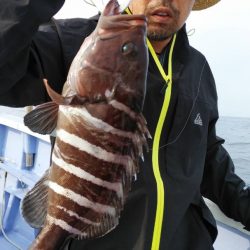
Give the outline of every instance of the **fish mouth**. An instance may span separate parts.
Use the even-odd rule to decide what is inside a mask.
[[[125,14],[123,15],[110,16],[107,18],[104,16],[101,24],[98,30],[98,35],[101,40],[105,40],[113,38],[119,36],[122,32],[130,30],[136,28],[141,28],[142,31],[146,32],[147,24],[147,19],[145,15],[127,15]]]
[[[101,40],[104,40],[113,38],[121,34],[121,32],[127,31],[134,28],[140,28],[146,32],[147,24],[147,19],[145,15],[129,15],[123,14],[125,15],[117,15],[113,16],[103,17],[102,18],[98,31],[98,35]]]

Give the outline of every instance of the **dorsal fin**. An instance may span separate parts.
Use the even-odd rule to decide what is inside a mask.
[[[50,87],[48,82],[47,79],[43,79],[44,84],[48,94],[52,100],[54,102],[59,105],[63,104],[67,104],[65,102],[65,98],[61,95],[56,92]]]

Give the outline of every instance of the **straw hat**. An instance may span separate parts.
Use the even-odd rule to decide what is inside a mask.
[[[214,5],[220,1],[221,0],[196,0],[194,6],[193,5],[193,10],[202,10],[210,7]]]

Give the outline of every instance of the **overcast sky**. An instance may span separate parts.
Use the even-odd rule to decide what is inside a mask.
[[[249,80],[250,71],[250,0],[221,0],[221,2],[209,9],[197,12],[192,12],[187,23],[187,30],[195,29],[195,32],[189,37],[191,45],[201,51],[207,58],[214,75],[216,81],[219,99],[219,107],[220,115],[225,116],[235,116],[250,117],[250,78]],[[66,3],[56,16],[58,18],[83,17],[93,16],[96,12],[95,8],[89,6],[82,0],[66,0]]]

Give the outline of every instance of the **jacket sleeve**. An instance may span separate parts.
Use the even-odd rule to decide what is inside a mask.
[[[244,225],[247,230],[250,230],[250,188],[246,186],[244,181],[240,177],[236,175],[234,170],[235,168],[232,160],[230,156],[226,150],[222,145],[225,141],[217,136],[216,135],[216,122],[218,117],[215,117],[210,123],[208,139],[208,147],[204,172],[203,179],[201,186],[202,195],[216,203],[225,214],[229,217],[235,220],[240,222]]]
[[[46,101],[47,97],[43,83],[42,78],[45,77],[53,84],[57,84],[60,89],[64,80],[63,67],[60,58],[61,54],[58,36],[56,32],[50,27],[38,31],[40,25],[49,21],[54,14],[60,9],[65,0],[21,0],[17,1],[13,0],[0,0],[0,105],[19,107],[29,105],[35,105],[40,103]]]

